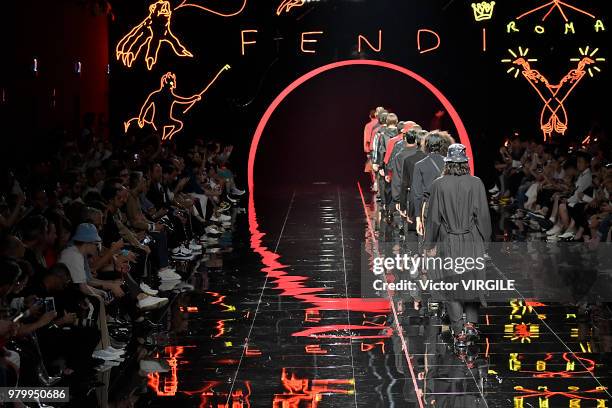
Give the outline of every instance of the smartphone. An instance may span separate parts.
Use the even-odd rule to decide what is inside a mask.
[[[55,311],[55,305],[54,298],[52,297],[46,297],[44,300],[45,312],[48,312]]]

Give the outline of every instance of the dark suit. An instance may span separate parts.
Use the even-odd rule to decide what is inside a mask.
[[[171,201],[167,193],[167,189],[163,185],[156,183],[152,183],[146,195],[147,198],[149,199],[156,209],[168,208],[171,204]]]
[[[410,194],[410,199],[414,204],[414,216],[420,217],[423,205],[429,196],[431,186],[434,180],[440,176],[444,166],[444,157],[437,153],[431,153],[415,164],[414,168]]]
[[[413,205],[409,204],[409,193],[411,188],[413,177],[414,168],[415,164],[421,160],[426,156],[424,152],[417,148],[408,155],[408,151],[402,163],[401,184],[399,190],[399,201],[401,210],[405,212],[408,207],[410,209],[408,216],[414,217]]]

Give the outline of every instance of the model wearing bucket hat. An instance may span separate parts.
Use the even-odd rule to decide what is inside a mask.
[[[444,162],[461,163],[465,163],[469,160],[466,154],[466,147],[462,144],[456,143],[450,145],[447,152],[447,156],[444,158]]]

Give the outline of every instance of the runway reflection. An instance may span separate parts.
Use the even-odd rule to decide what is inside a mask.
[[[143,406],[192,406],[222,408],[257,407],[299,408],[348,407],[609,407],[611,400],[607,387],[610,371],[609,324],[602,307],[586,309],[580,305],[561,304],[517,297],[503,302],[491,302],[480,308],[480,340],[464,347],[453,342],[442,306],[425,300],[417,311],[413,299],[400,293],[377,299],[361,299],[361,269],[371,265],[378,243],[398,240],[398,235],[389,224],[375,222],[376,208],[366,196],[363,203],[358,189],[319,184],[280,194],[255,211],[255,202],[249,202],[249,218],[237,223],[233,236],[234,252],[225,256],[222,269],[202,269],[194,275],[195,291],[180,294],[167,319],[168,344],[158,347],[158,356],[166,369],[147,374],[148,390],[138,402]]]

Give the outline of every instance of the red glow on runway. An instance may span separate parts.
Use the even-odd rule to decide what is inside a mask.
[[[304,276],[292,275],[284,271],[288,266],[279,262],[280,255],[273,252],[262,244],[262,240],[265,234],[260,231],[257,219],[253,193],[249,197],[248,211],[249,227],[251,235],[251,248],[262,257],[262,261],[265,267],[261,270],[267,274],[273,289],[279,289],[284,296],[291,296],[316,307],[308,309],[312,312],[314,310],[346,310],[363,312],[384,313],[389,312],[389,304],[388,300],[375,298],[371,299],[357,298],[336,298],[320,297],[315,294],[327,291],[327,289],[307,287],[305,283],[309,278]]]

